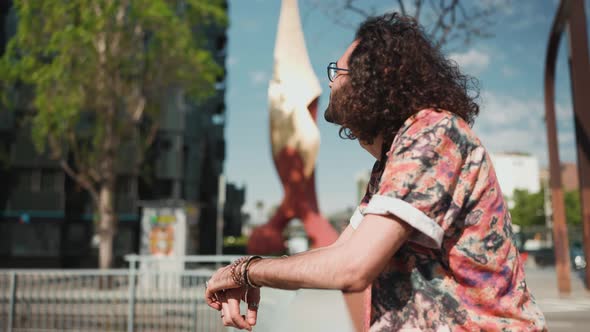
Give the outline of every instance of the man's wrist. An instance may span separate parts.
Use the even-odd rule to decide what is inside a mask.
[[[258,288],[262,287],[263,286],[258,277],[260,277],[253,271],[254,266],[258,265],[264,258],[263,258],[259,256],[254,257],[256,258],[251,259],[246,270],[246,272],[244,276],[247,281],[249,287]]]
[[[244,271],[243,275],[244,279],[244,283],[249,287],[254,288],[260,288],[259,284],[255,283],[251,280],[250,273],[250,269],[252,265],[254,262],[262,260],[262,256],[253,255],[255,256],[251,256],[245,261],[244,266]]]
[[[230,266],[230,275],[235,284],[239,287],[241,287],[245,285],[244,278],[244,270],[245,264],[249,257],[245,256],[234,261]]]

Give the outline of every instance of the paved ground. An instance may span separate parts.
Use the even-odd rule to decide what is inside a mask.
[[[303,290],[295,292],[280,291],[267,288],[263,289],[259,323],[254,330],[259,332],[268,331],[294,331],[321,332],[330,331],[353,332],[353,328],[340,291]],[[590,293],[584,289],[581,276],[572,272],[572,294],[568,296],[561,296],[557,291],[557,283],[554,268],[527,268],[527,281],[529,286],[546,316],[550,331],[554,332],[569,331],[590,331]]]
[[[545,315],[549,326],[549,330],[553,332],[570,331],[586,331],[590,330],[590,292],[584,288],[582,271],[576,272],[572,271],[571,279],[572,293],[567,296],[560,295],[557,290],[557,282],[554,268],[545,268],[543,269],[527,269],[527,282]]]
[[[261,295],[261,303],[259,311],[259,322],[253,331],[260,332],[280,331],[285,332],[316,332],[336,331],[343,332],[354,332],[353,326],[343,299],[342,293],[338,291],[304,290],[292,292],[263,288]]]

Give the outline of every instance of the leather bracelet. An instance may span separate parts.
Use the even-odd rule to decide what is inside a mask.
[[[262,259],[262,257],[257,255],[254,255],[249,257],[246,261],[244,265],[244,271],[243,275],[244,279],[244,283],[249,287],[254,288],[259,288],[262,286],[256,285],[250,281],[248,274],[248,270],[250,263],[254,260]]]

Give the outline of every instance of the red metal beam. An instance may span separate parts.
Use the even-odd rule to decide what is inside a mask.
[[[570,76],[571,80],[577,148],[577,158],[580,188],[582,215],[584,249],[586,260],[590,262],[590,93],[587,92],[590,85],[590,66],[588,52],[588,45],[586,19],[585,14],[584,1],[580,0],[571,1],[570,12],[568,22]],[[587,267],[585,271],[586,287],[590,286],[590,267]]]
[[[555,110],[555,67],[561,36],[566,24],[569,12],[570,4],[569,0],[561,1],[553,23],[548,44],[546,59],[545,78],[545,107],[549,158],[550,182],[553,216],[553,227],[554,247],[558,285],[558,289],[560,293],[569,294],[571,290],[569,245],[564,204],[564,198],[562,186],[558,146]]]

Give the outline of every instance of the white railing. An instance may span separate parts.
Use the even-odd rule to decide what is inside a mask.
[[[226,264],[237,258],[237,256],[189,256],[171,259],[131,255],[126,258],[129,263],[129,269],[97,270],[0,270],[0,331],[161,331],[228,331],[222,325],[217,312],[209,308],[204,301],[204,293],[205,281],[209,279],[216,267]]]

